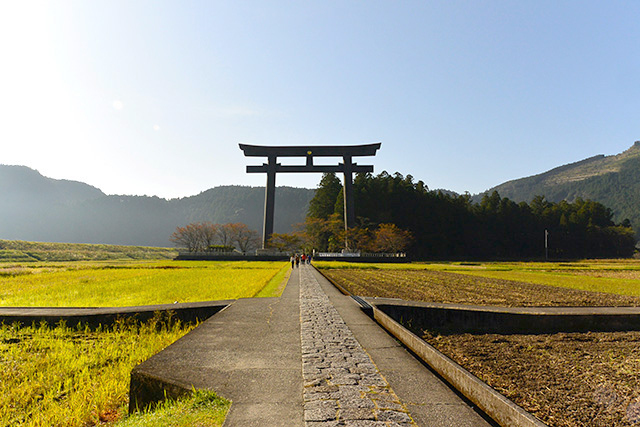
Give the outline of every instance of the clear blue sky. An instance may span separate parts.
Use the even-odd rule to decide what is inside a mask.
[[[617,154],[640,138],[640,2],[618,1],[131,1],[103,1],[0,2],[0,164],[27,165],[50,177],[87,182],[110,194],[142,194],[181,198],[226,183],[264,186],[265,176],[245,174],[245,166],[262,160],[242,157],[238,142],[260,145],[346,145],[383,142],[377,157],[358,160],[362,164],[375,164],[375,170],[410,174],[432,187],[476,194],[504,181],[530,175],[597,154]],[[278,184],[315,188],[320,175],[278,175]]]

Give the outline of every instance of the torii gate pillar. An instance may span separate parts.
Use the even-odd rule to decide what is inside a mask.
[[[345,231],[355,226],[355,215],[353,193],[353,173],[364,172],[373,172],[373,165],[358,165],[352,161],[353,157],[362,156],[373,156],[382,144],[376,143],[367,145],[345,146],[258,146],[239,144],[240,148],[247,157],[267,157],[268,162],[260,166],[247,166],[247,173],[267,173],[267,179],[265,194],[265,204],[262,243],[262,248],[266,250],[270,238],[273,233],[275,202],[275,183],[276,173],[332,173],[342,172],[344,176],[344,207]],[[282,165],[276,162],[278,157],[306,157],[306,165],[296,166]],[[343,162],[336,165],[313,165],[313,157],[343,157]]]
[[[264,216],[263,225],[262,248],[265,249],[271,236],[273,233],[275,209],[275,192],[276,170],[276,157],[272,156],[269,156],[267,166],[267,180],[265,190],[265,197]]]
[[[343,185],[344,203],[344,209],[345,231],[355,226],[355,210],[353,192],[353,182],[352,171],[353,165],[351,156],[344,156],[344,181]]]

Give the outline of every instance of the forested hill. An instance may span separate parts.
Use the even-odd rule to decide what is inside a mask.
[[[343,188],[338,178],[329,174],[324,175],[310,204],[305,228],[313,248],[335,252],[349,244],[349,249],[367,252],[395,252],[406,249],[416,259],[502,259],[543,258],[545,254],[545,235],[551,243],[547,246],[549,258],[557,259],[604,258],[628,257],[633,254],[636,240],[630,226],[613,223],[611,210],[600,203],[587,200],[551,203],[538,196],[530,203],[516,203],[494,192],[477,203],[471,202],[469,195],[453,195],[429,190],[422,181],[414,182],[411,175],[404,176],[398,173],[391,175],[384,172],[376,176],[369,174],[358,174],[353,185],[356,210],[357,225],[344,234],[342,209],[339,204]]]
[[[501,196],[517,202],[531,202],[535,196],[542,195],[551,202],[557,202],[564,200],[571,202],[579,198],[593,200],[601,203],[610,208],[614,215],[613,219],[618,223],[628,218],[636,232],[640,231],[640,141],[636,141],[634,145],[622,153],[611,156],[600,155],[556,168],[541,174],[506,182],[488,190],[487,194],[497,191]],[[482,194],[474,197],[475,202],[481,200]]]
[[[176,227],[192,222],[210,221],[214,223],[242,222],[261,233],[264,202],[264,188],[256,187],[230,186],[215,187],[194,196],[168,200],[157,197],[116,195],[107,195],[97,188],[79,182],[53,179],[42,176],[39,172],[23,166],[10,166],[0,165],[0,239],[53,242],[90,243],[148,246],[171,246],[169,238]],[[313,197],[315,190],[302,188],[280,187],[276,189],[276,211],[274,228],[276,232],[283,233],[291,231],[293,225],[304,221],[309,200]]]

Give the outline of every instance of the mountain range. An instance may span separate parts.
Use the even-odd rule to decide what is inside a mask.
[[[260,233],[262,229],[264,194],[264,187],[224,186],[212,188],[194,196],[168,200],[157,197],[116,195],[107,195],[97,188],[81,182],[51,179],[43,176],[37,171],[24,166],[12,166],[0,165],[0,239],[57,242],[93,243],[166,247],[172,245],[169,239],[176,227],[195,222],[231,223],[242,222]],[[290,232],[295,224],[304,222],[309,201],[316,191],[312,189],[285,187],[277,187],[276,194],[274,231],[280,233]]]
[[[166,247],[171,245],[169,238],[177,226],[206,221],[217,223],[242,222],[260,233],[262,229],[264,189],[260,187],[232,186],[215,187],[194,196],[169,200],[157,197],[116,195],[107,195],[97,188],[81,182],[51,179],[28,167],[0,165],[0,239],[52,242],[91,243]],[[579,198],[595,200],[612,209],[616,223],[628,218],[636,231],[640,233],[640,140],[621,154],[609,156],[600,155],[558,167],[540,174],[506,182],[472,197],[478,203],[485,194],[495,192],[516,202],[529,202],[539,194],[553,202],[564,200],[572,202]],[[315,189],[277,187],[274,232],[283,233],[291,231],[294,225],[304,222],[309,202],[315,194]]]
[[[558,202],[562,200],[573,202],[578,198],[589,199],[599,202],[611,209],[614,215],[613,220],[618,223],[628,218],[637,234],[640,230],[640,141],[636,141],[630,148],[619,154],[609,156],[599,155],[555,168],[541,174],[509,181],[488,190],[485,194],[497,191],[501,197],[506,197],[516,202],[524,201],[528,203],[537,195],[542,195],[551,202]],[[481,194],[473,197],[476,202],[483,198]]]

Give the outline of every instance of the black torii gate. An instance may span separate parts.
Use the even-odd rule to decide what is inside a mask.
[[[347,146],[259,146],[243,144],[238,144],[246,157],[267,157],[268,162],[260,166],[247,166],[247,173],[267,173],[262,244],[262,248],[266,249],[268,240],[273,233],[275,198],[275,181],[276,173],[335,173],[342,172],[344,176],[344,205],[345,231],[355,226],[355,217],[353,193],[353,173],[364,172],[373,172],[373,165],[358,165],[352,161],[353,157],[366,156],[374,156],[382,143]],[[306,165],[282,165],[276,162],[278,157],[306,157]],[[313,161],[314,157],[343,157],[343,162],[336,165],[314,165]]]

